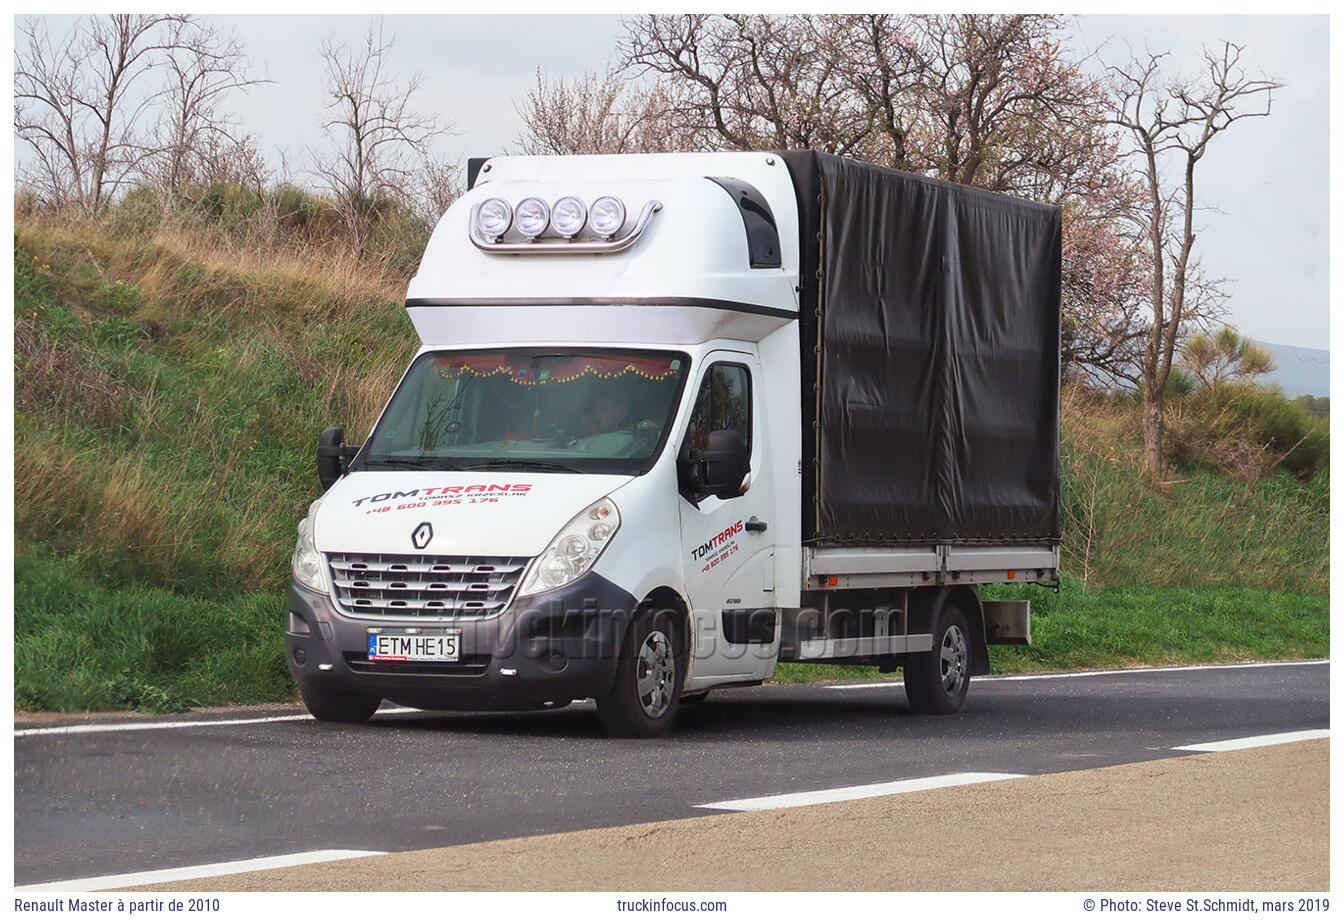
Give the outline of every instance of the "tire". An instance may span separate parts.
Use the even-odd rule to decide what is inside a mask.
[[[685,695],[680,698],[680,705],[696,705],[704,703],[710,694],[709,690],[699,692]]]
[[[300,693],[306,707],[312,716],[319,721],[337,723],[362,723],[368,721],[381,704],[381,698],[343,691],[321,689],[301,684]]]
[[[904,665],[904,685],[911,710],[921,714],[953,714],[961,709],[969,687],[972,638],[965,615],[956,606],[947,605],[940,611],[933,633],[933,647],[931,651],[909,657]]]
[[[615,737],[646,738],[660,737],[668,733],[674,720],[685,672],[685,637],[679,621],[668,611],[657,611],[646,608],[637,613],[628,630],[611,691],[596,701],[598,714],[608,735]]]

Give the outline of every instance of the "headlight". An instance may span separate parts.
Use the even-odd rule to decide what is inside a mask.
[[[476,215],[476,222],[479,229],[484,235],[493,240],[503,236],[507,231],[512,223],[513,215],[512,207],[505,201],[498,198],[490,198],[481,204]]]
[[[606,196],[598,199],[593,203],[590,214],[589,222],[594,232],[604,237],[613,237],[624,225],[626,217],[625,205],[617,198]]]
[[[574,581],[591,569],[620,526],[620,515],[615,503],[604,497],[587,508],[570,520],[533,564],[521,589],[521,595],[530,595],[562,587]]]
[[[581,200],[572,196],[567,196],[556,202],[552,212],[551,222],[557,233],[566,238],[571,238],[578,234],[583,228],[587,218],[587,208]]]
[[[292,560],[292,575],[296,582],[314,591],[325,594],[329,591],[324,562],[314,543],[312,519],[316,504],[310,510],[309,516],[298,523],[298,538]]]
[[[525,198],[518,206],[516,213],[516,222],[519,232],[529,239],[534,239],[542,235],[549,225],[551,216],[549,206],[539,198]]]

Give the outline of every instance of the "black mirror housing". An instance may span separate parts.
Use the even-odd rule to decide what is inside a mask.
[[[332,485],[344,475],[348,468],[349,462],[358,451],[358,446],[349,446],[344,443],[344,430],[340,427],[328,427],[320,434],[316,454],[316,462],[318,477],[323,492],[329,490]]]
[[[694,504],[711,495],[724,500],[740,496],[742,483],[750,470],[750,455],[748,446],[741,433],[733,429],[721,429],[710,432],[704,449],[684,448],[678,459],[679,486],[683,495]]]

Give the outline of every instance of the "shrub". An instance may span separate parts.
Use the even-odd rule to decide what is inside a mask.
[[[280,230],[312,242],[330,238],[340,232],[339,216],[331,203],[322,197],[288,183],[282,183],[266,191],[266,202]]]
[[[1293,399],[1294,403],[1303,409],[1306,413],[1314,418],[1321,418],[1328,419],[1330,402],[1328,395],[1323,397],[1307,395],[1302,395]]]
[[[388,201],[380,202],[366,249],[366,256],[382,266],[390,274],[407,277],[413,275],[423,254],[432,227],[428,227],[423,220],[401,205]]]
[[[138,186],[130,189],[112,204],[106,215],[106,221],[109,231],[130,234],[144,234],[152,232],[161,225],[169,209],[161,194],[153,189]]]
[[[1280,389],[1243,382],[1205,388],[1172,403],[1168,419],[1168,447],[1173,464],[1188,470],[1204,467],[1221,470],[1247,482],[1283,469],[1302,479],[1309,479],[1328,464],[1329,448],[1328,422],[1309,413],[1303,405],[1286,397]]]
[[[1170,398],[1177,398],[1190,395],[1199,387],[1199,381],[1194,374],[1184,368],[1173,366],[1169,374],[1164,391],[1165,395]]]
[[[242,229],[264,207],[264,199],[258,192],[237,183],[217,183],[210,184],[189,197],[195,199],[196,207],[205,218],[226,232],[234,232]]]
[[[1281,466],[1264,478],[1235,479],[1206,459],[1177,470],[1165,489],[1154,486],[1141,475],[1140,405],[1125,395],[1066,386],[1063,391],[1062,497],[1063,570],[1089,586],[1254,584],[1281,590],[1323,593],[1329,584],[1328,548],[1322,538],[1329,528],[1329,474],[1323,463],[1310,478],[1300,478]],[[1186,400],[1169,406],[1168,446],[1197,428]],[[1170,435],[1173,421],[1186,425],[1177,436]]]

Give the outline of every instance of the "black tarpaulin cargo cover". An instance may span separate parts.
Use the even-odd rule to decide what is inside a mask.
[[[804,539],[818,545],[1054,543],[1059,539],[1060,210],[1052,207],[812,151],[782,153],[797,190],[802,248],[800,318],[802,345],[804,441]]]

